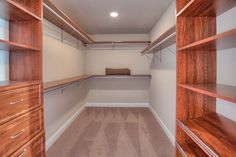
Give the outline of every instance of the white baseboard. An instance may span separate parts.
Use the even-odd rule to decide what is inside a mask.
[[[55,142],[62,134],[71,124],[79,115],[86,107],[86,105],[84,105],[78,109],[63,125],[47,140],[46,141],[46,152]]]
[[[85,106],[90,107],[149,107],[149,103],[106,103],[108,102],[104,103],[89,102],[85,104],[87,105]]]
[[[171,142],[174,147],[175,145],[175,138],[165,124],[158,115],[152,106],[150,104],[149,108],[152,113],[153,114],[155,118],[161,126],[167,136]]]

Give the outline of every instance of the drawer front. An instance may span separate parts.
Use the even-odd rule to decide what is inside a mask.
[[[35,85],[37,86],[32,86],[18,89],[0,93],[0,124],[2,124],[12,119],[29,111],[30,110],[40,106],[41,104],[41,92],[40,85]]]
[[[44,139],[44,133],[41,133],[38,135],[22,147],[10,156],[11,157],[43,157],[45,156]]]
[[[36,135],[43,130],[43,110],[41,109],[37,109],[20,117],[1,126],[0,127],[0,155],[1,157],[5,156],[9,156],[12,153],[18,149]]]

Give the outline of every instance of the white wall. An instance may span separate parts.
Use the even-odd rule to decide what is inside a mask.
[[[9,79],[9,55],[8,51],[4,51],[0,50],[0,81],[4,81]],[[8,22],[2,19],[0,19],[0,39],[7,40],[9,39],[9,34],[7,33],[9,33],[8,29],[9,25]]]
[[[62,43],[61,38],[61,29],[60,29],[52,24],[46,20],[44,20],[43,29],[44,30],[43,37],[43,71],[44,75],[43,79],[46,83],[48,81],[59,80],[65,78],[76,76],[84,74],[85,66],[85,57],[84,48],[80,47],[79,49],[75,48],[77,47],[77,40],[75,39],[71,36],[64,32],[64,39]]]
[[[84,74],[85,68],[85,54],[84,49],[81,48],[77,49],[77,40],[71,36],[65,33],[63,44],[61,41],[61,30],[49,22],[44,19],[43,30],[43,79],[45,82],[67,78]],[[62,95],[61,90],[57,90],[50,92],[44,94],[44,102],[45,110],[44,114],[45,116],[45,120],[46,140],[49,141],[53,140],[54,135],[64,124],[68,122],[73,115],[85,104],[86,92],[85,83],[81,83],[78,88],[76,86],[67,88],[64,91]]]
[[[175,1],[170,4],[170,5],[163,14],[151,31],[150,33],[150,37],[152,41],[153,41],[164,32],[169,29],[176,24],[176,19],[175,15],[176,11],[175,12],[176,8]]]
[[[175,44],[161,51],[161,61],[159,60],[160,56],[160,52],[157,52],[153,57],[153,61],[151,69],[152,79],[150,85],[150,103],[158,116],[161,122],[162,120],[163,126],[168,136],[174,145],[175,137],[175,129],[176,95],[176,56],[170,52],[170,50],[176,53],[176,46]],[[150,34],[151,39],[154,40],[164,32],[170,28],[175,25],[175,2],[173,2],[159,20],[152,30]]]
[[[222,84],[236,86],[236,74],[235,70],[236,64],[236,48],[228,48],[230,49],[218,50],[217,55],[217,83]],[[232,9],[221,15],[217,17],[217,32],[220,33],[236,27],[236,20],[231,20],[235,18],[236,11],[236,7]],[[232,103],[228,102],[218,99],[217,102],[217,112],[235,121],[236,121],[236,105]],[[235,46],[235,41],[234,44]]]
[[[146,44],[142,45],[134,45],[130,46],[126,45],[115,45],[114,47],[110,46],[100,46],[95,48],[91,47],[86,50],[86,73],[89,74],[105,74],[105,68],[130,68],[133,75],[134,74],[149,74],[150,72],[150,61],[149,59],[142,56],[141,56],[140,52],[145,48]],[[124,35],[117,35],[113,34],[113,35],[109,34],[111,35],[93,35],[93,38],[98,41],[102,40],[105,41],[117,41],[138,40],[149,40],[149,38],[148,34],[140,34],[134,35],[130,34]]]
[[[159,54],[154,54],[155,61],[152,65],[151,71],[152,77],[150,88],[150,103],[153,107],[161,120],[168,129],[167,133],[171,132],[172,136],[175,137],[175,117],[176,83],[176,63],[175,56],[171,55],[166,49],[162,51],[162,62],[158,61]],[[217,83],[229,85],[236,86],[236,75],[235,70],[236,64],[235,59],[236,61],[236,48],[228,48],[230,49],[218,50],[217,55]],[[152,30],[150,34],[152,40],[159,36],[163,32],[175,24],[175,5],[173,2],[171,5],[163,15]],[[236,27],[236,21],[233,20],[236,13],[236,7],[218,17],[217,18],[217,33],[223,32],[229,29],[232,29]],[[217,112],[235,121],[236,121],[236,115],[235,113],[236,109],[236,105],[232,103],[217,99]],[[176,45],[173,45],[169,48],[174,51]]]
[[[127,68],[131,69],[131,74],[150,74],[150,66],[151,62],[147,57],[141,56],[140,52],[145,48],[146,44],[142,45],[115,45],[114,47],[106,45],[104,45],[97,47],[89,47],[86,51],[86,74],[105,74],[105,68]],[[87,103],[105,103],[109,104],[114,103],[148,103],[148,95],[149,79],[110,79],[94,78],[89,81],[88,90]],[[115,41],[138,40],[149,40],[148,34],[133,34],[119,35],[112,34],[108,35],[93,35],[93,38],[98,41],[100,40],[107,41]]]

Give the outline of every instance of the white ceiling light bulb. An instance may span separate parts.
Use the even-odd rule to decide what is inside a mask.
[[[112,17],[118,17],[119,14],[116,12],[111,12],[110,15]]]

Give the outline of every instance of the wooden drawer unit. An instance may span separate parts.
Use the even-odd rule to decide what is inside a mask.
[[[6,122],[35,108],[40,106],[42,103],[40,97],[41,99],[41,90],[40,85],[36,85],[32,86],[21,88],[15,90],[11,90],[4,92],[0,92],[0,117],[0,124],[2,124]]]
[[[45,156],[44,139],[44,133],[42,132],[26,144],[23,146],[21,148],[11,155],[9,156],[12,157],[43,157]]]
[[[31,139],[42,131],[43,131],[43,110],[41,109],[37,109],[35,110],[30,112],[11,121],[0,126],[0,156],[2,157],[6,157],[13,153],[14,152],[26,143]]]

